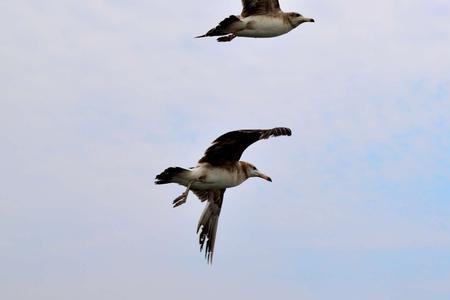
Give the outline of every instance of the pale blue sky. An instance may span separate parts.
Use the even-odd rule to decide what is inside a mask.
[[[229,298],[322,300],[327,299],[450,299],[450,25],[450,3],[446,0],[315,1],[281,0],[284,11],[296,11],[316,19],[316,23],[303,25],[283,37],[262,40],[236,39],[231,43],[218,43],[213,39],[193,39],[227,16],[240,11],[239,0],[163,1],[1,1],[0,5],[0,99],[1,103],[0,192],[0,299],[170,299]],[[219,224],[214,266],[208,266],[198,248],[195,230],[203,205],[192,195],[184,206],[173,210],[171,202],[183,189],[179,186],[154,186],[153,177],[168,166],[193,166],[213,139],[227,131],[242,128],[267,128],[288,125],[294,134],[254,144],[242,157],[272,177],[273,183],[253,179],[227,192]]]

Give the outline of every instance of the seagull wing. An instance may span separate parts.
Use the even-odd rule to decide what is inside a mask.
[[[281,11],[280,8],[278,0],[242,0],[243,9],[241,13],[241,17],[246,17],[252,15],[262,15],[275,13]]]
[[[200,251],[205,247],[205,256],[209,264],[213,262],[212,261],[214,251],[215,239],[217,230],[218,222],[224,195],[225,189],[220,189],[222,190],[209,191],[208,201],[200,217],[197,229],[197,233],[199,233],[199,237]]]
[[[272,136],[282,136],[280,135],[291,136],[291,131],[289,128],[281,127],[270,129],[260,129],[240,130],[229,132],[217,138],[207,150],[204,155],[199,161],[199,163],[207,162],[214,166],[218,166],[233,162],[237,162],[241,158],[242,154],[247,147],[259,140],[268,138]]]
[[[205,190],[199,190],[191,189],[192,192],[199,198],[201,202],[203,202],[209,199],[209,192],[211,191]]]

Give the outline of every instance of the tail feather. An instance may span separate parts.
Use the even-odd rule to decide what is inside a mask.
[[[189,170],[179,167],[170,167],[165,170],[160,174],[156,176],[155,180],[155,184],[166,184],[174,182],[174,179],[178,176],[185,172],[189,172]]]
[[[232,25],[236,25],[234,24],[241,21],[237,16],[233,15],[231,15],[220,22],[219,25],[212,29],[207,32],[206,34],[195,37],[195,38],[199,38],[211,36],[219,36],[226,35],[232,33]]]

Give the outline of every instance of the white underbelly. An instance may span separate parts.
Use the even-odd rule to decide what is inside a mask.
[[[251,16],[242,20],[248,23],[247,28],[242,30],[235,33],[237,36],[244,37],[254,37],[265,38],[278,36],[289,32],[292,28],[289,23],[285,23],[281,18],[277,18],[264,16]]]
[[[201,173],[203,173],[200,180],[194,182],[191,186],[192,189],[205,190],[212,190],[223,189],[233,187],[238,185],[242,183],[245,179],[236,172],[229,172],[228,170],[219,168],[211,168],[206,171]]]

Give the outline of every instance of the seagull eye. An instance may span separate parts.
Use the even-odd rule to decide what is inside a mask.
[[[253,170],[257,170],[257,169],[254,165],[252,168]]]

